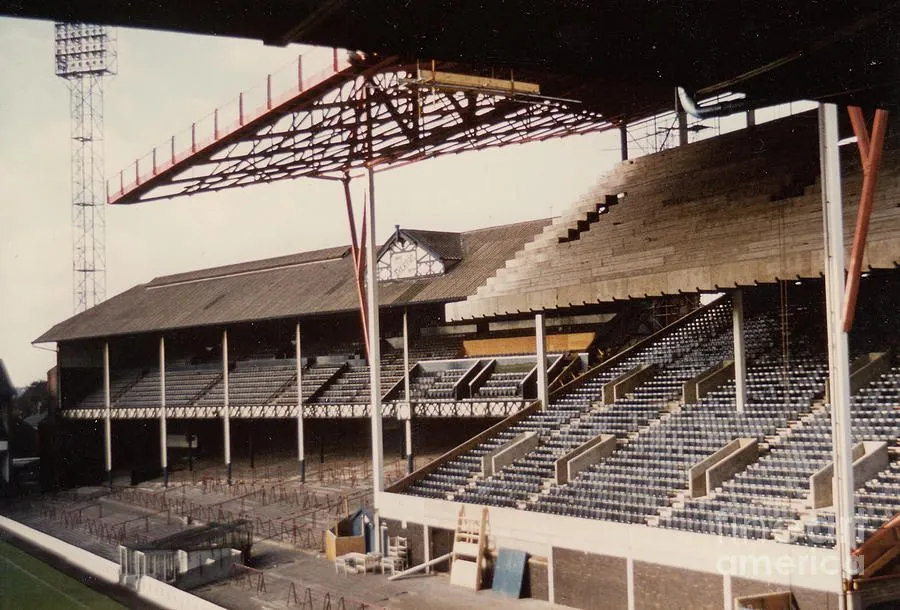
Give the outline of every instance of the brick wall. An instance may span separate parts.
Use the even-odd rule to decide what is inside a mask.
[[[627,579],[625,559],[560,548],[553,548],[554,591],[556,603],[587,610],[618,610],[627,607]]]
[[[688,608],[695,610],[721,610],[724,604],[723,576],[635,561],[634,568],[635,605],[642,610],[678,610]]]
[[[733,597],[740,597],[750,595],[790,590],[793,594],[798,610],[838,610],[838,594],[776,584],[743,578],[733,577],[731,586]]]
[[[544,561],[529,559],[526,570],[525,581],[523,584],[523,597],[528,597],[545,601],[549,601],[548,567]]]

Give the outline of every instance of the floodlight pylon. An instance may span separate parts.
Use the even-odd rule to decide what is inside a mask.
[[[116,73],[116,43],[108,27],[79,23],[55,23],[55,74],[66,81],[70,93],[71,159],[73,307],[75,314],[104,301],[106,292],[105,219],[105,198],[103,115],[103,82],[105,77]]]

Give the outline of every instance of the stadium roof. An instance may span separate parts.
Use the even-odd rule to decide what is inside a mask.
[[[302,317],[359,310],[350,248],[345,246],[161,277],[131,289],[56,325],[37,339],[35,343],[82,339],[272,319]],[[382,307],[463,300],[548,224],[548,218],[458,233],[400,230],[412,237],[423,236],[439,256],[449,261],[461,256],[444,274],[420,279],[381,282],[379,300]]]
[[[579,79],[508,71],[502,74],[453,62],[403,62],[394,57],[332,49],[326,66],[301,55],[294,64],[266,77],[263,86],[243,92],[156,147],[111,177],[107,186],[108,203],[128,204],[304,177],[344,180],[368,166],[381,170],[449,154],[607,130],[615,124],[595,108],[596,99],[583,100]]]
[[[339,0],[271,0],[258,5],[241,0],[158,0],[152,3],[97,0],[78,2],[0,0],[0,14],[250,38],[277,45],[297,42],[395,55],[405,59],[461,61],[484,66],[501,66],[579,76],[588,88],[605,98],[605,116],[627,118],[673,106],[673,86],[709,95],[726,90],[746,92],[749,97],[773,103],[799,99],[887,103],[895,101],[900,58],[900,33],[895,25],[900,2],[879,0],[847,2],[810,2],[806,0],[757,0],[753,2],[684,2],[649,0],[608,0],[600,3],[581,0],[522,0],[518,2],[459,3],[448,0],[385,0],[370,2]]]

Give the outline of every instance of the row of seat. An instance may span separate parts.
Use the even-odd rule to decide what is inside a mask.
[[[566,434],[573,421],[585,415],[585,426],[603,427],[603,422],[616,423],[624,436],[658,416],[659,404],[650,396],[637,395],[628,406],[621,405],[599,420],[599,408],[594,416],[589,416],[602,394],[603,385],[644,363],[666,364],[688,355],[697,347],[721,333],[730,318],[726,305],[717,305],[689,323],[647,346],[554,399],[547,409],[532,414],[470,450],[466,453],[444,463],[428,476],[408,488],[407,493],[432,497],[444,497],[491,505],[514,506],[538,490],[553,464],[542,457],[533,462],[524,459],[502,470],[489,479],[477,479],[484,456],[502,446],[523,432],[536,432],[544,442],[553,435]],[[572,439],[584,437],[584,431],[571,434]],[[640,414],[632,413],[639,405],[643,405]]]

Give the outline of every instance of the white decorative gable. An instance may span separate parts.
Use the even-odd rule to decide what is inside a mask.
[[[402,234],[396,234],[388,248],[383,251],[379,259],[377,268],[379,280],[384,281],[439,275],[445,272],[444,262],[430,252]]]

